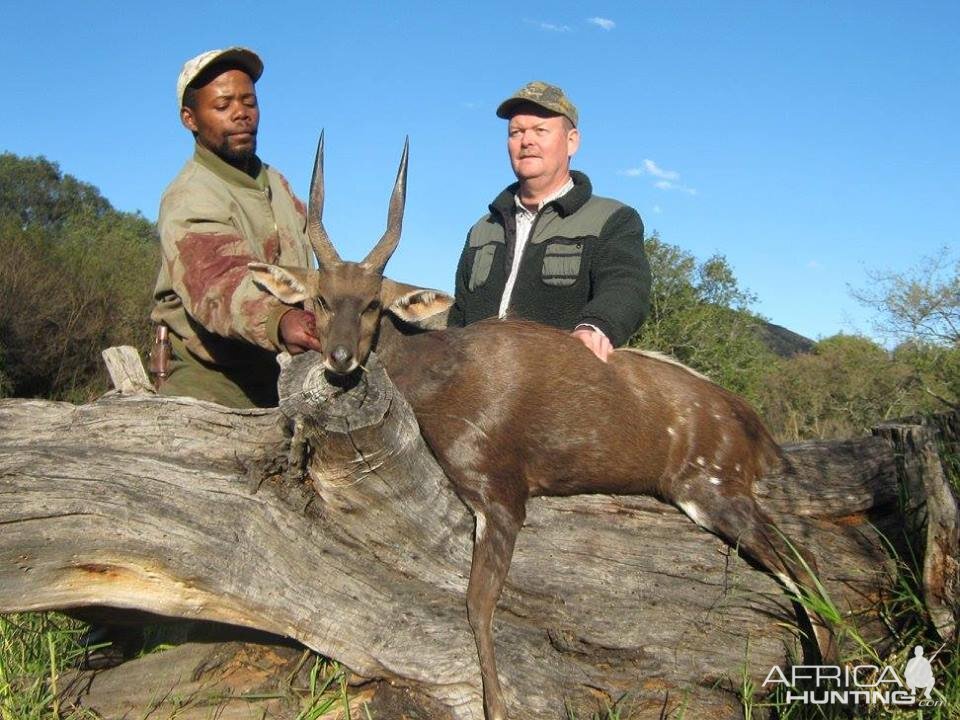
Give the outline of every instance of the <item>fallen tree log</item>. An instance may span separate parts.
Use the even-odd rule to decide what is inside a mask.
[[[349,390],[328,385],[312,354],[293,358],[281,375],[281,409],[233,410],[196,400],[113,394],[85,406],[26,400],[0,400],[0,612],[106,606],[146,611],[169,617],[218,621],[286,636],[347,665],[354,673],[415,691],[452,719],[482,720],[479,670],[464,604],[474,521],[452,490],[419,436],[415,419],[380,367],[372,360],[365,384]],[[585,715],[628,694],[634,717],[654,719],[683,704],[691,718],[727,718],[738,714],[736,690],[744,676],[758,683],[795,648],[794,609],[778,584],[671,507],[644,497],[581,496],[532,500],[495,623],[500,674],[513,718],[567,718],[565,707]],[[900,547],[905,524],[898,499],[901,487],[890,429],[881,437],[788,447],[795,473],[760,483],[761,502],[783,528],[814,551],[831,598],[871,642],[885,642],[876,607],[896,570],[881,534]],[[943,477],[912,487],[937,507],[936,611],[943,634],[956,632],[956,500]],[[930,438],[899,453],[928,453]],[[324,441],[301,448],[303,432]]]

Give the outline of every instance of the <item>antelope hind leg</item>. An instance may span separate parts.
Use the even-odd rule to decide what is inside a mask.
[[[819,584],[815,577],[818,572],[816,563],[811,553],[799,543],[787,539],[771,518],[758,505],[751,494],[727,495],[712,485],[697,492],[692,489],[699,486],[689,484],[683,496],[677,498],[676,503],[694,522],[719,536],[732,546],[738,548],[770,572],[792,593],[799,597],[806,595],[816,598],[821,596]],[[827,663],[834,662],[838,656],[835,637],[825,620],[805,603],[799,602],[802,610],[810,624],[822,660]]]

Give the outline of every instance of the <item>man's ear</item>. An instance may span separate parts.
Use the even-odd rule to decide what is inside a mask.
[[[440,291],[399,283],[384,277],[381,287],[381,303],[386,310],[402,320],[410,323],[419,324],[428,319],[447,311],[454,302],[454,298]]]
[[[569,159],[571,157],[576,153],[579,148],[580,142],[580,134],[578,129],[574,127],[569,130],[567,134],[567,143],[568,149],[567,153]]]
[[[269,292],[286,304],[293,305],[304,301],[309,297],[308,286],[309,271],[304,269],[285,267],[261,263],[248,263],[248,268],[256,285]]]
[[[185,128],[194,133],[198,133],[198,127],[192,110],[186,106],[182,106],[180,113],[181,121]]]

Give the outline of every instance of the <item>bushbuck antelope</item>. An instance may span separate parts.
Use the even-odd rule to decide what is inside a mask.
[[[791,592],[816,591],[814,560],[797,542],[788,542],[755,500],[751,482],[783,464],[783,454],[752,409],[741,399],[680,364],[658,355],[636,351],[616,351],[606,364],[569,334],[529,322],[489,320],[463,328],[418,333],[402,321],[424,318],[448,308],[452,299],[438,292],[402,285],[383,277],[383,269],[399,241],[404,204],[408,153],[405,146],[391,199],[386,233],[361,263],[343,262],[323,229],[323,139],[321,135],[310,194],[308,235],[320,263],[317,271],[250,264],[257,282],[286,303],[314,302],[326,369],[340,377],[356,372],[374,347],[393,382],[411,405],[426,440],[458,494],[476,517],[475,541],[467,595],[468,617],[477,643],[487,720],[504,720],[507,716],[495,663],[492,621],[530,496],[588,493],[646,494],[674,504],[700,526],[716,534],[773,573]],[[818,616],[809,617],[824,656],[832,655],[832,636]],[[558,390],[557,379],[569,379]]]

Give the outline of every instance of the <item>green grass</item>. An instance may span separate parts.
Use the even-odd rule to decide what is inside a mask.
[[[0,720],[84,720],[95,717],[87,712],[78,712],[68,708],[60,707],[56,697],[61,672],[74,666],[83,654],[76,641],[85,625],[61,615],[24,613],[0,617]]]
[[[934,634],[922,600],[917,592],[916,575],[907,563],[899,563],[897,575],[888,596],[882,599],[879,611],[892,640],[891,645],[895,650],[881,655],[862,634],[854,622],[837,613],[828,613],[835,621],[838,616],[842,619],[836,626],[839,635],[846,640],[841,665],[872,665],[880,668],[891,666],[902,679],[903,670],[916,645],[922,645],[928,658],[939,650],[932,663],[936,684],[931,697],[941,705],[930,707],[887,707],[877,704],[848,708],[838,705],[812,705],[799,701],[787,702],[787,689],[779,683],[771,695],[762,699],[757,696],[762,689],[757,687],[745,669],[740,684],[740,694],[745,720],[761,715],[783,720],[839,720],[849,718],[862,718],[870,720],[957,720],[960,716],[960,655],[955,648],[943,643]],[[810,605],[821,610],[825,603],[821,600]],[[807,604],[807,599],[801,599],[802,604]]]
[[[758,699],[761,688],[756,687],[747,672],[745,662],[740,684],[740,694],[745,720],[750,720],[758,711],[778,720],[839,720],[849,718],[862,718],[866,720],[960,720],[960,650],[955,643],[944,643],[936,633],[922,596],[922,563],[914,553],[912,542],[906,542],[908,557],[900,557],[890,540],[879,534],[895,564],[894,575],[887,584],[888,589],[875,609],[887,632],[892,650],[883,654],[877,651],[876,645],[864,636],[855,619],[847,617],[835,606],[820,583],[816,591],[793,598],[805,607],[818,613],[830,623],[838,636],[843,655],[841,665],[891,666],[902,680],[904,667],[918,645],[923,646],[925,658],[937,653],[931,664],[936,682],[931,699],[940,704],[926,707],[885,707],[879,704],[861,705],[851,708],[835,705],[812,705],[799,701],[787,702],[787,690],[780,683],[770,696]],[[960,463],[956,457],[946,457],[941,453],[951,485],[960,488]]]
[[[22,613],[0,616],[0,720],[96,720],[98,716],[90,711],[61,706],[57,698],[61,674],[76,667],[84,653],[77,640],[86,629],[86,624],[56,613]],[[293,688],[295,672],[287,681],[287,688],[276,693],[241,696],[237,698],[253,702],[270,699],[287,699],[300,706],[295,720],[315,720],[339,708],[342,720],[374,720],[370,712],[364,705],[364,718],[351,717],[346,671],[341,665],[310,653],[305,653],[303,662],[312,661],[307,688]],[[198,704],[199,699],[185,699],[178,703],[175,698],[165,697],[164,702],[171,706],[166,715],[154,715],[155,705],[142,708],[142,717],[175,719],[179,711]],[[163,650],[162,645],[151,651]]]

